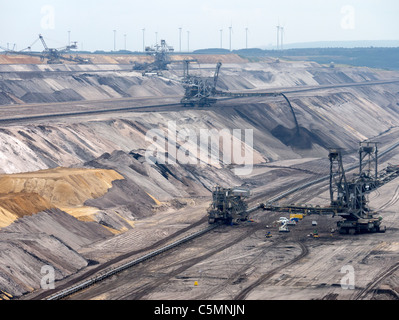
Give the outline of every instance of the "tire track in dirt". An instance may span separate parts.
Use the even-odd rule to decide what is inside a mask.
[[[143,285],[133,292],[127,295],[119,298],[121,299],[134,300],[139,300],[151,293],[157,288],[161,285],[167,282],[172,278],[182,273],[186,270],[193,266],[234,245],[244,240],[256,232],[264,228],[263,224],[259,224],[243,233],[220,246],[210,248],[207,252],[201,255],[194,258],[189,259],[182,263],[180,267],[164,275],[160,278]],[[214,244],[216,242],[210,242]]]
[[[93,269],[62,285],[58,285],[56,289],[46,291],[33,298],[33,300],[39,300],[44,299],[56,293],[66,289],[78,283],[87,279],[111,266],[119,262],[129,258],[135,255],[151,250],[153,250],[167,243],[173,239],[186,232],[206,222],[208,217],[203,217],[203,218],[192,224],[162,239],[147,247],[129,252],[104,263]]]
[[[255,256],[241,267],[240,269],[236,271],[221,284],[216,287],[211,289],[200,295],[194,298],[194,300],[204,300],[212,296],[225,289],[229,285],[233,284],[236,281],[248,270],[259,261],[260,258],[268,251],[272,248],[283,242],[286,239],[280,239],[263,249]]]
[[[395,191],[391,199],[378,209],[379,211],[384,210],[396,204],[399,200],[399,185],[395,190]]]
[[[309,254],[309,251],[306,245],[302,242],[297,242],[300,246],[302,251],[301,254],[296,257],[290,261],[284,264],[283,265],[271,270],[263,275],[250,285],[237,294],[234,298],[234,300],[245,300],[245,299],[254,289],[262,284],[262,283],[270,278],[279,271],[283,269],[296,263]]]
[[[384,280],[390,276],[399,269],[399,263],[396,263],[384,271],[371,282],[363,289],[352,298],[352,300],[361,300],[365,299],[368,294],[379,284]]]

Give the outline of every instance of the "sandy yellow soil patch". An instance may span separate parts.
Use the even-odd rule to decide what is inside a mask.
[[[112,186],[112,181],[124,179],[120,174],[113,170],[97,169],[67,168],[57,168],[55,169],[43,170],[35,172],[14,174],[10,175],[0,175],[0,227],[5,227],[21,217],[34,214],[47,209],[58,208],[67,212],[81,220],[92,221],[90,217],[96,213],[98,209],[84,206],[85,200],[94,199],[100,197],[107,193]]]
[[[151,194],[147,193],[147,195],[153,199],[156,204],[157,205],[161,205],[162,203],[157,199],[153,196]]]
[[[34,193],[11,193],[9,194],[0,194],[0,228],[6,227],[12,223],[19,218],[28,215],[32,215],[42,211],[55,208],[55,206],[38,194]]]
[[[59,207],[59,209],[66,212],[81,221],[95,221],[94,216],[94,215],[98,213],[99,209],[94,207],[84,206],[79,206],[75,207]]]

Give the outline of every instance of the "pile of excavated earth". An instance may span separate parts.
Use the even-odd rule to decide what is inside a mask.
[[[210,108],[168,109],[148,112],[142,111],[97,114],[2,123],[0,132],[0,298],[7,299],[25,296],[40,289],[43,265],[52,265],[56,272],[56,280],[68,279],[93,267],[157,242],[205,217],[212,188],[217,184],[227,187],[243,185],[252,189],[257,202],[266,201],[268,196],[289,187],[316,175],[328,174],[327,149],[333,145],[355,153],[359,141],[381,137],[390,145],[399,124],[399,84],[393,84],[331,88],[288,94],[299,123],[298,133],[291,111],[284,99],[260,97],[221,101]],[[180,81],[184,67],[177,62],[160,76],[143,76],[140,72],[132,71],[132,64],[137,57],[95,56],[94,65],[47,65],[26,57],[8,57],[0,55],[0,116],[8,119],[29,107],[34,115],[45,108],[61,113],[65,108],[82,110],[96,107],[100,101],[115,106],[125,99],[143,98],[140,103],[154,99],[170,99],[178,103],[184,92]],[[212,77],[216,61],[223,61],[218,86],[221,90],[236,91],[325,85],[394,79],[399,77],[396,72],[339,66],[332,68],[312,63],[265,60],[252,63],[236,55],[219,56],[196,56],[202,68],[193,65],[192,73]],[[197,140],[190,144],[177,135],[168,136],[168,142],[174,142],[179,149],[182,145],[194,156],[195,164],[150,163],[145,156],[151,142],[146,135],[153,129],[169,134],[172,125],[176,133],[188,129],[198,133],[205,128],[213,137],[226,128],[233,140],[233,129],[253,129],[253,146],[241,144],[242,151],[253,153],[253,172],[245,176],[235,174],[236,163],[207,162],[208,146]],[[222,159],[225,151],[219,144],[217,152]],[[266,298],[257,292],[253,298]],[[321,204],[328,196],[318,198]],[[128,106],[136,106],[133,99]]]

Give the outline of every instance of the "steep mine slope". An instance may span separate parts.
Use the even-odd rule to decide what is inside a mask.
[[[191,109],[177,112],[143,113],[131,113],[120,115],[106,115],[68,120],[45,121],[36,124],[0,127],[0,169],[5,173],[16,173],[26,171],[32,171],[60,166],[70,166],[93,160],[105,153],[111,153],[116,150],[127,152],[138,150],[146,150],[150,143],[146,140],[147,133],[153,129],[162,129],[167,135],[168,123],[177,125],[177,132],[187,129],[193,129],[199,137],[200,129],[219,130],[228,129],[231,135],[233,129],[252,129],[254,135],[255,163],[305,156],[323,156],[327,147],[334,145],[346,148],[353,148],[358,141],[373,137],[398,124],[398,105],[399,97],[397,85],[393,85],[371,86],[359,88],[345,88],[297,94],[287,94],[291,101],[300,126],[300,136],[295,135],[295,125],[292,114],[285,101],[279,98],[252,98],[221,102],[210,109],[195,110]]]
[[[97,169],[88,169],[56,168],[28,173],[24,173],[9,175],[0,175],[0,193],[3,201],[0,206],[0,210],[4,212],[4,218],[0,215],[0,225],[5,226],[11,223],[15,220],[26,215],[31,215],[35,213],[49,209],[58,208],[74,213],[75,209],[81,207],[86,200],[101,197],[112,187],[112,182],[116,180],[123,180],[124,178],[116,172],[111,170]],[[14,213],[14,219],[9,215]]]
[[[57,65],[40,64],[39,59],[28,57],[0,55],[0,105],[32,103],[47,103],[71,101],[96,100],[115,98],[175,95],[182,95],[184,91],[181,85],[177,80],[181,80],[183,73],[181,60],[188,59],[197,59],[202,62],[208,62],[215,63],[219,60],[223,62],[243,63],[248,61],[235,55],[210,56],[204,55],[199,57],[179,56],[173,56],[174,60],[180,61],[172,64],[171,68],[178,71],[165,72],[165,78],[151,77],[143,77],[141,71],[132,71],[132,63],[137,61],[141,63],[150,62],[152,58],[147,56],[107,56],[95,55],[90,57],[94,64],[86,65],[67,64]]]
[[[84,206],[85,200],[103,196],[111,188],[113,181],[124,178],[113,170],[56,168],[29,173],[0,176],[1,185],[0,196],[0,225],[1,269],[0,286],[1,290],[13,296],[17,296],[37,288],[42,278],[41,267],[48,265],[54,267],[56,279],[61,279],[87,266],[90,262],[79,254],[76,250],[93,242],[103,239],[112,235],[112,229],[103,228],[103,224],[93,223],[88,213],[94,214],[99,210]],[[83,218],[76,213],[82,211],[86,212]]]
[[[399,85],[386,85],[332,89],[289,95],[300,127],[297,134],[292,114],[285,100],[280,98],[248,98],[221,102],[209,109],[183,109],[179,112],[173,111],[145,113],[107,114],[67,119],[43,120],[25,125],[8,125],[0,128],[0,170],[4,173],[0,178],[0,191],[3,200],[0,212],[4,220],[0,232],[2,251],[0,262],[0,287],[15,297],[40,287],[40,269],[43,263],[56,266],[57,280],[70,275],[92,263],[80,253],[93,243],[120,233],[134,231],[136,220],[185,206],[190,200],[209,196],[210,189],[216,184],[227,186],[244,184],[244,178],[235,174],[236,164],[219,161],[211,163],[203,155],[213,149],[223,160],[223,155],[231,150],[224,150],[221,144],[210,147],[199,140],[201,129],[218,139],[223,129],[232,140],[234,128],[242,130],[241,150],[253,153],[253,166],[280,160],[325,157],[329,146],[339,146],[348,150],[355,150],[358,141],[377,136],[381,133],[399,125]],[[30,93],[41,102],[55,101],[47,98],[57,91],[67,89],[86,93],[85,99],[135,95],[134,88],[145,94],[165,96],[182,92],[182,86],[164,79],[144,78],[140,75],[120,72],[94,73],[88,74],[47,76],[41,73],[26,81],[17,73],[9,73],[5,82],[7,97],[17,97],[13,103]],[[396,74],[367,69],[345,68],[332,70],[312,63],[248,64],[230,64],[221,72],[220,87],[231,91],[303,84],[334,83],[380,79]],[[195,164],[149,163],[144,156],[151,142],[147,134],[154,129],[168,137],[168,142],[175,142],[178,149],[183,146],[189,149],[195,160]],[[176,134],[190,128],[197,138],[188,141]],[[253,145],[245,145],[244,132],[247,128],[253,131]],[[214,65],[209,64],[207,71],[200,71],[212,75]],[[177,76],[181,70],[170,70],[170,76]],[[167,135],[173,127],[175,135]]]

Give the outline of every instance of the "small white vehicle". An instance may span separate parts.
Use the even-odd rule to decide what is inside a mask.
[[[286,222],[284,223],[283,224],[279,229],[279,233],[280,232],[286,233],[291,231],[289,229]]]

